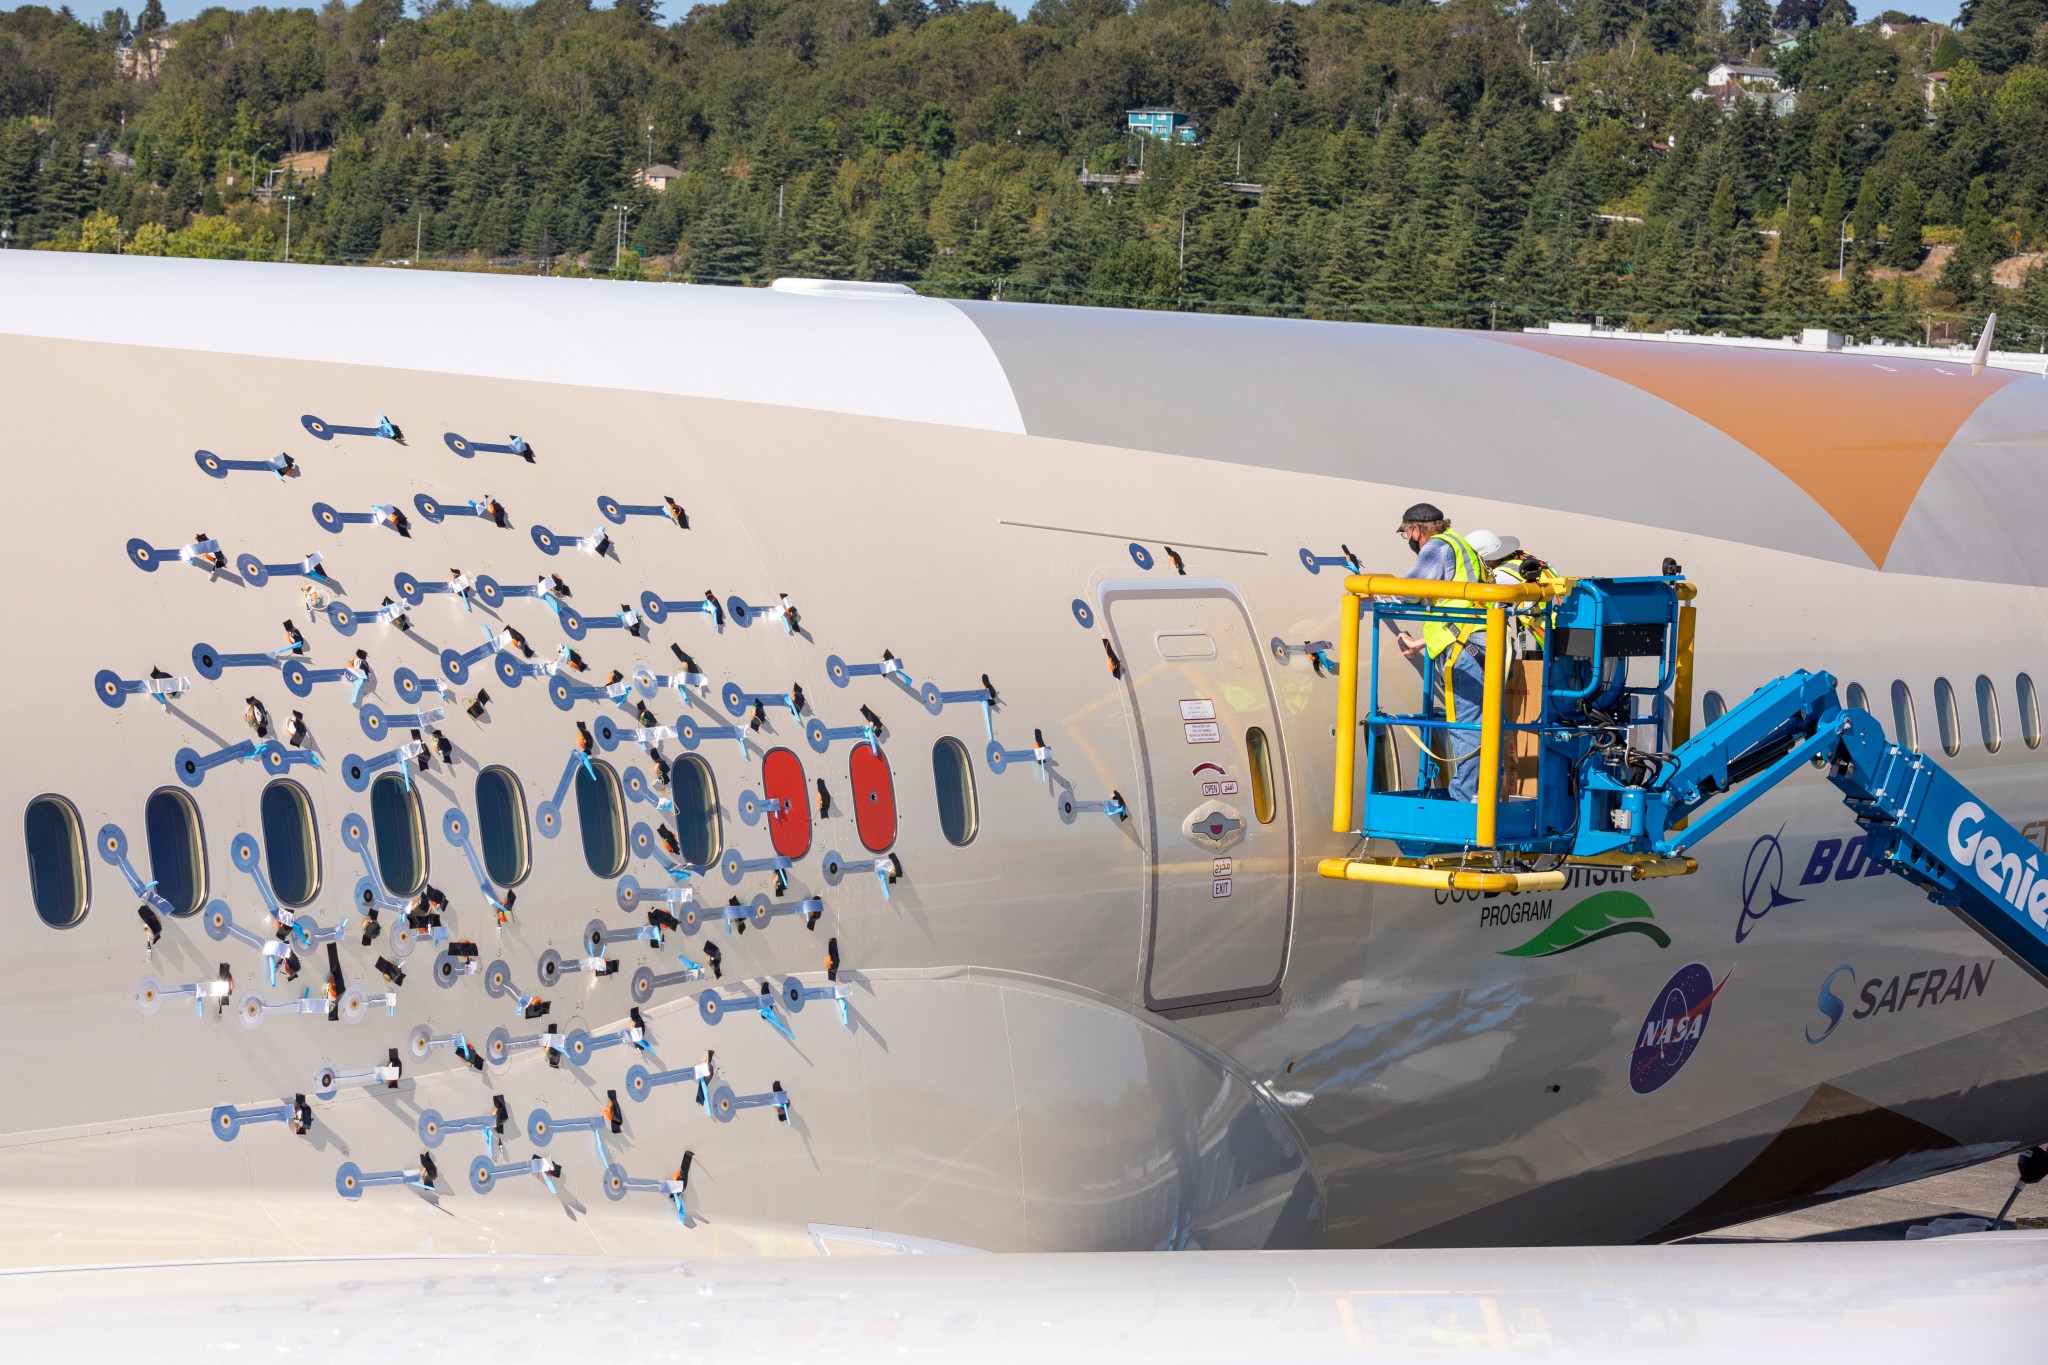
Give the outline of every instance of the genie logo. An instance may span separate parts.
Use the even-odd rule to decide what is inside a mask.
[[[1706,965],[1695,962],[1682,967],[1670,978],[1646,1015],[1631,1055],[1629,1086],[1638,1095],[1647,1095],[1661,1088],[1678,1074],[1702,1041],[1714,1001],[1728,980],[1727,975],[1716,985]]]
[[[1828,1038],[1840,1024],[1846,1012],[1846,1002],[1834,992],[1834,983],[1844,974],[1848,974],[1850,986],[1854,985],[1856,974],[1851,964],[1844,964],[1834,969],[1824,980],[1816,1001],[1817,1009],[1828,1021],[1817,1037],[1810,1025],[1804,1034],[1809,1044],[1819,1044]]]
[[[1741,911],[1734,937],[1738,945],[1745,940],[1756,923],[1772,911],[1783,906],[1800,903],[1802,898],[1788,897],[1781,892],[1787,869],[1781,842],[1784,826],[1777,833],[1759,837],[1750,849],[1743,872]]]
[[[1948,852],[1957,864],[1972,871],[1988,892],[2017,910],[2023,909],[2036,926],[2048,930],[2048,877],[2040,877],[2040,854],[2031,844],[2019,845],[2026,850],[2024,862],[2018,850],[2007,851],[1994,833],[1982,827],[1988,817],[1983,807],[1967,800],[1956,807],[1947,827]]]

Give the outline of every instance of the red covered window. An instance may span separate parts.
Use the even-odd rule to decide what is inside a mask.
[[[787,802],[787,809],[769,817],[769,828],[774,849],[778,855],[799,860],[809,852],[812,839],[812,825],[805,775],[800,759],[789,749],[779,748],[766,753],[763,760],[763,795],[770,801]]]
[[[893,844],[897,834],[897,820],[891,772],[886,757],[864,742],[854,746],[851,752],[849,774],[857,829],[863,846],[872,853],[886,852]]]

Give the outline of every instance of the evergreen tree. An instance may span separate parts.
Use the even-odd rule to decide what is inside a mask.
[[[1884,255],[1884,264],[1903,271],[1911,271],[1918,266],[1923,251],[1922,234],[1922,207],[1921,192],[1916,181],[1909,177],[1902,180],[1896,194],[1887,246]]]
[[[1986,268],[1996,259],[1989,182],[1985,177],[1979,176],[1972,181],[1967,194],[1963,217],[1963,247],[1975,262]]]
[[[1852,258],[1847,268],[1847,281],[1840,328],[1845,334],[1867,339],[1873,335],[1879,325],[1873,315],[1881,309],[1882,299],[1879,287],[1871,275],[1864,256],[1858,255]]]
[[[1823,265],[1844,260],[1845,247],[1843,240],[1849,215],[1847,186],[1839,164],[1831,167],[1819,207],[1816,242]]]
[[[1265,44],[1267,71],[1270,79],[1299,81],[1306,58],[1296,25],[1293,5],[1282,3],[1276,6]]]
[[[93,205],[92,188],[77,144],[53,136],[51,149],[44,160],[36,183],[34,223],[39,234],[48,236],[76,226]]]
[[[1808,214],[1807,178],[1801,172],[1792,178],[1772,283],[1772,302],[1784,322],[1797,326],[1811,320],[1820,303],[1820,289],[1817,277],[1817,250]]]
[[[804,277],[824,279],[846,279],[851,277],[853,264],[853,246],[845,214],[835,195],[828,191],[818,194],[802,225],[800,239],[791,254],[791,266]]]
[[[2048,262],[2038,262],[2028,270],[2019,288],[2013,292],[2004,314],[2038,337],[2048,337]]]
[[[1860,183],[1853,213],[1851,252],[1853,258],[1867,263],[1875,259],[1882,229],[1879,196],[1876,175],[1866,172]]]
[[[1936,289],[1951,296],[1958,307],[1968,307],[1976,300],[1980,288],[1978,272],[1987,265],[1982,259],[1966,242],[1953,248],[1944,262],[1936,280]]]
[[[2000,75],[2027,60],[2041,27],[2048,22],[2048,0],[1978,0],[1963,33],[1963,41],[1971,59],[1986,72]]]
[[[33,212],[36,193],[37,152],[36,137],[26,119],[0,121],[0,222],[20,222]]]
[[[759,265],[759,251],[745,219],[738,211],[730,195],[720,195],[694,223],[678,250],[692,276],[699,279],[727,282],[741,280],[752,275]]]
[[[925,218],[911,186],[894,181],[886,187],[861,244],[858,270],[863,279],[887,281],[915,280],[922,275],[929,261],[932,245]]]
[[[1731,48],[1738,56],[1748,56],[1769,42],[1772,30],[1770,5],[1767,0],[1738,0],[1728,32]]]

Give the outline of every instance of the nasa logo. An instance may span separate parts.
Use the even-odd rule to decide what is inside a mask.
[[[1734,936],[1736,944],[1743,943],[1755,925],[1773,910],[1788,905],[1800,903],[1803,898],[1788,897],[1782,893],[1786,867],[1781,841],[1784,826],[1777,833],[1759,837],[1753,844],[1747,857],[1742,877],[1741,908]]]
[[[1679,969],[1668,981],[1646,1014],[1630,1058],[1629,1087],[1638,1095],[1650,1095],[1673,1079],[1694,1053],[1702,1041],[1714,1001],[1729,977],[1724,976],[1719,984],[1714,983],[1709,968],[1695,961]]]
[[[1846,1011],[1846,1003],[1833,991],[1835,981],[1844,974],[1848,974],[1850,986],[1854,984],[1856,975],[1852,965],[1844,964],[1830,972],[1823,982],[1816,1001],[1817,1008],[1827,1021],[1825,1028],[1816,1037],[1811,1026],[1806,1029],[1805,1036],[1808,1044],[1819,1044],[1828,1038],[1840,1024]]]

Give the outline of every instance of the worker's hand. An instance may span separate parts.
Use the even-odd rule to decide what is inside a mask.
[[[1412,658],[1424,649],[1423,641],[1404,632],[1399,632],[1396,636],[1396,644],[1405,656]]]

